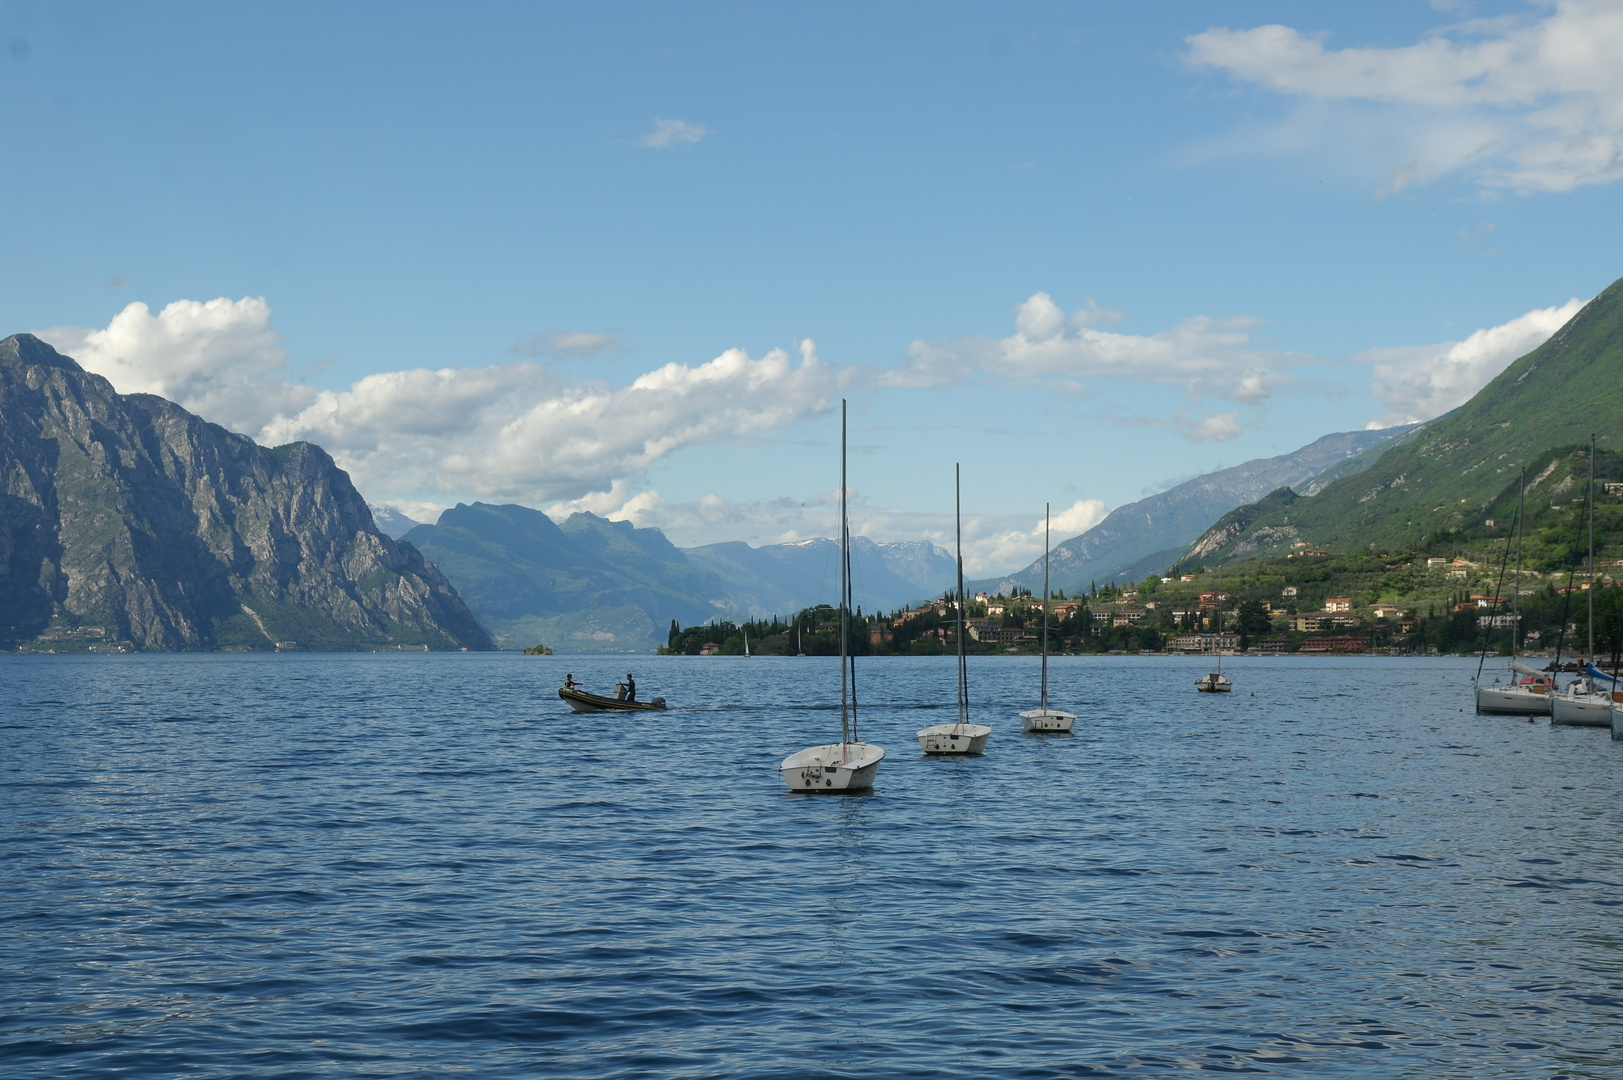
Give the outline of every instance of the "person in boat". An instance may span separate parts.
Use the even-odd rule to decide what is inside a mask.
[[[634,678],[632,674],[628,672],[625,683],[626,691],[625,700],[629,702],[636,702],[636,686]]]
[[[577,685],[573,679],[572,673],[567,673],[564,685],[564,689],[569,690],[573,690],[577,689]]]

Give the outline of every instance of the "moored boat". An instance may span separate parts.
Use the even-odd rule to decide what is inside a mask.
[[[1197,691],[1210,693],[1215,692],[1232,692],[1232,681],[1218,670],[1207,674],[1196,682]]]
[[[780,773],[789,788],[795,792],[837,794],[871,789],[879,766],[885,755],[884,748],[862,742],[857,731],[857,709],[854,662],[849,640],[852,593],[846,471],[846,406],[842,399],[840,486],[840,598],[839,605],[841,742],[810,747],[789,756],[780,764]]]
[[[1019,714],[1025,731],[1029,733],[1066,733],[1071,731],[1075,720],[1075,715],[1062,710],[1049,708],[1048,699],[1048,664],[1050,584],[1049,573],[1050,544],[1049,538],[1050,508],[1045,503],[1045,539],[1042,646],[1040,704],[1038,709],[1023,711]]]
[[[957,613],[958,677],[957,696],[958,718],[957,723],[928,726],[916,733],[923,752],[927,755],[981,755],[991,732],[991,727],[970,722],[967,683],[965,600],[961,536],[961,500],[958,496],[959,468],[955,465],[955,497],[957,520]]]

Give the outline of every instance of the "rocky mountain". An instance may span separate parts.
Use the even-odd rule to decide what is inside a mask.
[[[1282,486],[1311,484],[1325,474],[1350,475],[1369,467],[1387,448],[1413,436],[1420,424],[1386,429],[1329,434],[1291,453],[1252,461],[1197,477],[1142,500],[1116,508],[1104,520],[1086,532],[1055,545],[1051,557],[1051,588],[1070,591],[1087,588],[1090,582],[1123,582],[1164,571],[1183,556],[1189,545],[1228,511],[1253,501]],[[1018,573],[974,582],[974,588],[1006,593],[1017,585],[1040,593],[1044,566],[1040,558]]]
[[[1402,551],[1429,539],[1479,527],[1487,518],[1504,516],[1492,504],[1514,485],[1522,468],[1555,468],[1544,461],[1548,449],[1586,446],[1592,433],[1602,451],[1623,449],[1623,279],[1595,298],[1544,344],[1517,360],[1459,409],[1430,423],[1403,444],[1394,446],[1359,474],[1334,480],[1315,493],[1277,490],[1259,505],[1243,507],[1218,522],[1189,549],[1188,559],[1211,564],[1284,552],[1299,543],[1338,553],[1371,547]],[[1538,498],[1571,498],[1570,492],[1553,496],[1538,490]],[[1544,478],[1529,475],[1531,489]]]
[[[379,533],[363,499],[323,449],[305,442],[267,449],[149,394],[124,395],[29,334],[0,342],[0,648],[100,641],[153,650],[295,647],[313,649],[408,647],[489,649],[493,643],[443,576],[410,547]]]
[[[391,506],[367,504],[377,528],[386,535],[395,539],[399,539],[422,523],[411,518]]]

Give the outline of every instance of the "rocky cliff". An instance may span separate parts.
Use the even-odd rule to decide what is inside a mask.
[[[0,649],[35,640],[120,641],[151,650],[293,647],[323,649],[390,647],[490,649],[493,643],[444,577],[414,549],[383,536],[347,475],[317,446],[301,442],[269,450],[151,395],[119,395],[108,383],[28,334],[0,340]]]

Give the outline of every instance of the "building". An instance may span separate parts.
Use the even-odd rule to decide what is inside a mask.
[[[1447,567],[1449,563],[1449,559],[1442,557],[1429,557],[1426,562],[1427,569],[1441,569]]]
[[[1168,650],[1187,653],[1214,653],[1222,651],[1233,651],[1239,648],[1238,635],[1231,633],[1194,633],[1177,635],[1168,642]]]
[[[1477,621],[1480,628],[1502,629],[1514,627],[1520,621],[1521,617],[1519,613],[1506,613],[1502,614],[1479,616]]]
[[[1295,598],[1298,594],[1298,587],[1294,586],[1287,586],[1282,589],[1282,596],[1288,598]]]
[[[1394,604],[1380,603],[1373,606],[1371,610],[1374,617],[1380,619],[1402,618],[1406,613]]]
[[[1353,653],[1367,651],[1368,645],[1363,639],[1351,637],[1306,638],[1301,644],[1299,651],[1305,653],[1328,653],[1332,652]]]
[[[1265,638],[1254,641],[1250,647],[1250,651],[1267,654],[1277,654],[1286,652],[1288,648],[1288,638]]]
[[[1330,628],[1330,619],[1320,616],[1311,615],[1296,617],[1293,622],[1294,629],[1298,632],[1317,632]]]
[[[1328,613],[1346,612],[1350,612],[1352,607],[1352,599],[1345,597],[1334,597],[1325,599],[1323,610]]]

